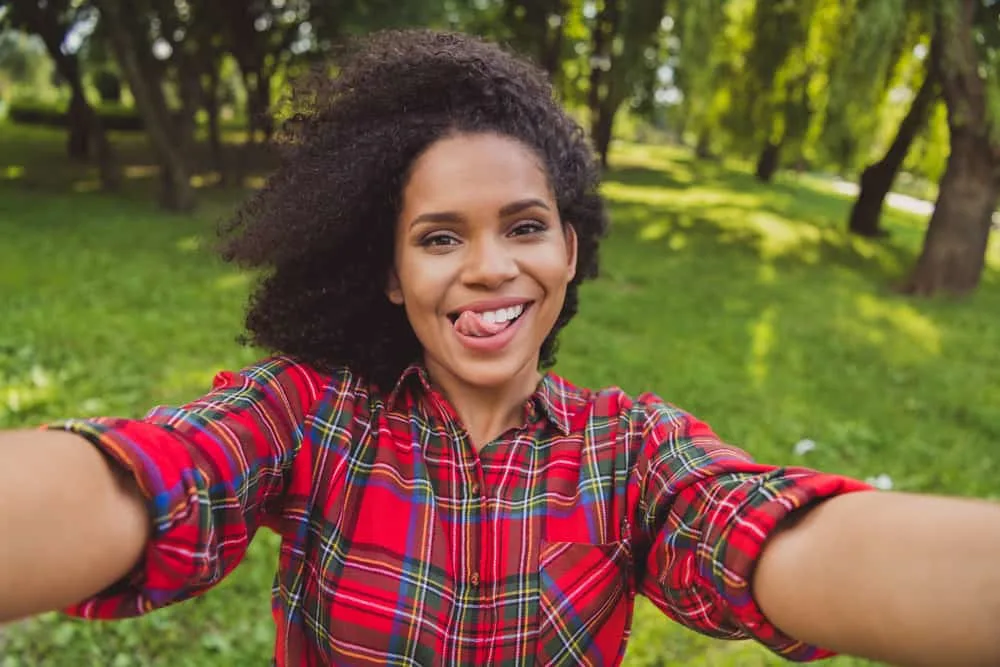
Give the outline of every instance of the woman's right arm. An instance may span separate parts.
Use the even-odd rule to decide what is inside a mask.
[[[140,559],[150,532],[150,521],[143,498],[133,478],[78,435],[66,432],[37,430],[0,432],[0,535],[0,622],[64,607],[95,594],[125,576]]]
[[[98,418],[63,422],[43,431],[0,434],[0,621],[58,608],[81,617],[107,619],[135,616],[200,594],[218,583],[240,563],[257,529],[264,524],[283,531],[290,516],[301,516],[312,492],[309,458],[299,457],[311,408],[326,380],[309,367],[278,356],[238,372],[218,373],[209,393],[183,406],[154,408],[144,419]]]

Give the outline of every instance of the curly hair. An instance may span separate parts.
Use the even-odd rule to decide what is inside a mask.
[[[468,35],[421,30],[383,31],[351,44],[334,66],[335,76],[315,71],[298,82],[290,98],[291,111],[277,138],[283,158],[277,171],[221,228],[223,259],[264,273],[249,300],[243,342],[298,358],[326,372],[344,366],[379,386],[391,387],[407,365],[420,359],[423,351],[402,309],[390,303],[384,292],[393,259],[394,234],[403,192],[412,164],[433,142],[455,133],[494,133],[514,138],[533,150],[545,166],[562,220],[573,226],[578,238],[577,270],[557,321],[540,349],[540,367],[554,364],[558,333],[577,312],[579,282],[597,276],[599,243],[608,228],[604,203],[598,193],[599,169],[584,133],[556,102],[543,71],[496,45]]]

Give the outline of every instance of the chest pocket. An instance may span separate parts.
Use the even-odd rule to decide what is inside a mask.
[[[631,584],[631,549],[626,541],[598,544],[542,541],[539,557],[539,632],[536,659],[537,664],[554,666],[571,665],[615,665],[621,660],[631,622],[634,594]]]

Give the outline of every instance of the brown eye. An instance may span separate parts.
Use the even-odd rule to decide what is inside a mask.
[[[513,236],[521,236],[543,232],[547,228],[545,224],[536,220],[527,220],[519,223],[513,227],[510,233]]]
[[[458,239],[453,236],[453,235],[445,233],[434,233],[423,237],[420,241],[420,245],[426,247],[438,247],[454,245],[458,245]]]

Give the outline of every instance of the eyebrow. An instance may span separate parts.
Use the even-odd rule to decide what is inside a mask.
[[[410,226],[411,228],[416,225],[422,223],[440,223],[455,224],[463,221],[463,216],[457,212],[447,211],[442,212],[430,212],[421,214],[412,220]],[[541,208],[547,210],[551,210],[549,206],[543,200],[536,198],[529,198],[507,204],[499,209],[499,216],[506,217],[515,214],[527,209],[535,207]]]

